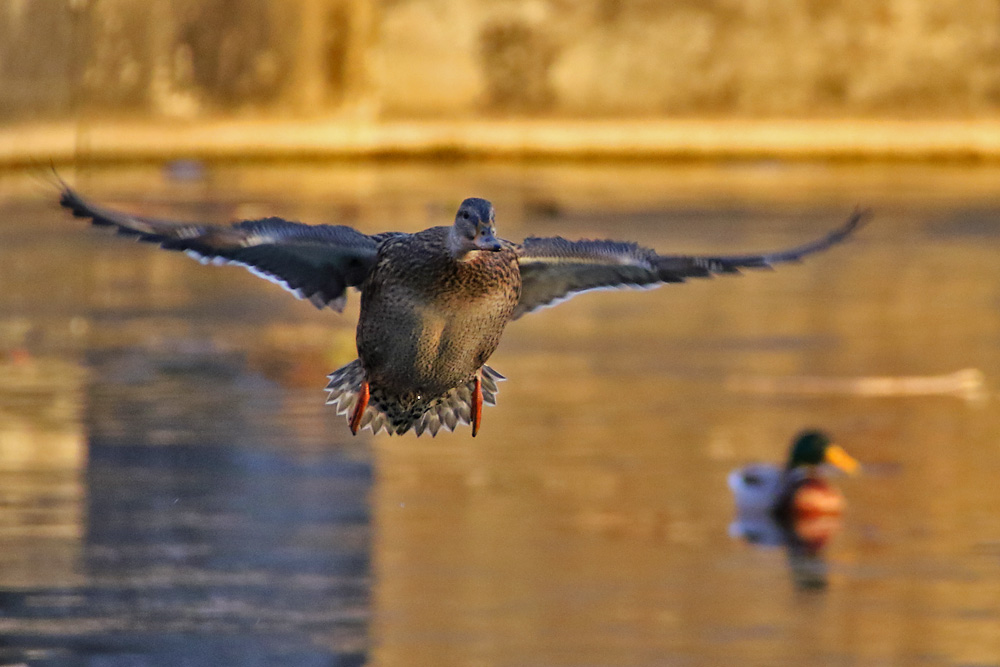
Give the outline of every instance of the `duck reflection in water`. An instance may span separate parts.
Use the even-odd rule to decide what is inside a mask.
[[[786,465],[782,468],[772,464],[752,464],[730,472],[728,482],[735,499],[737,515],[729,530],[731,535],[760,546],[785,546],[793,579],[797,587],[807,589],[825,588],[827,581],[827,569],[822,553],[825,546],[841,527],[841,517],[845,504],[842,494],[823,474],[823,466],[827,464],[850,474],[857,473],[859,463],[839,446],[833,444],[826,433],[816,430],[808,430],[799,434],[793,442]]]

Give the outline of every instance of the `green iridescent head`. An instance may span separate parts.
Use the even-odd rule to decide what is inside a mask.
[[[833,444],[827,434],[819,430],[807,430],[800,433],[796,438],[791,449],[787,465],[787,470],[802,466],[828,463],[850,474],[854,473],[859,466],[858,462],[839,446]]]

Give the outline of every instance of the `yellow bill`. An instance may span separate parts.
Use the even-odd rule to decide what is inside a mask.
[[[837,445],[829,445],[826,450],[824,460],[830,464],[850,475],[856,474],[860,466],[859,462],[845,451],[843,448]]]

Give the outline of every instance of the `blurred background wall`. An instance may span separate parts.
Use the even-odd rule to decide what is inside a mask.
[[[775,116],[961,116],[1000,113],[1000,0],[846,0],[836,3],[818,0],[385,0],[8,0],[0,5],[0,112],[4,121],[68,115],[78,111],[168,117],[194,117],[213,113],[368,114],[383,117],[542,115],[585,117],[708,115]]]
[[[170,120],[292,118],[373,122],[511,119],[575,120],[670,119],[992,119],[1000,115],[1000,0],[674,0],[196,0],[6,0],[0,4],[0,125],[43,120]]]

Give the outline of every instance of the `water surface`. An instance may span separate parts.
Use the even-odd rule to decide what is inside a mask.
[[[467,430],[430,438],[350,436],[345,422],[323,406],[325,373],[352,359],[356,297],[344,316],[323,312],[236,268],[212,268],[85,227],[52,206],[52,193],[16,173],[0,182],[0,663],[38,665],[378,664],[383,665],[1000,665],[1000,432],[995,384],[1000,361],[1000,169],[990,168],[764,164],[678,167],[642,165],[411,165],[209,168],[202,179],[178,182],[151,168],[66,174],[94,198],[148,214],[215,220],[276,214],[311,222],[341,222],[372,232],[447,223],[461,198],[481,195],[495,201],[500,234],[634,239],[665,252],[727,253],[775,249],[810,239],[841,223],[856,204],[873,207],[873,221],[848,245],[780,270],[638,291],[587,294],[512,324],[490,364],[509,377],[475,441]],[[793,434],[805,426],[823,427],[867,465],[862,476],[839,481],[850,505],[841,530],[825,548],[826,588],[802,590],[782,548],[760,548],[729,536],[733,512],[725,475],[744,461],[781,459]],[[971,387],[945,379],[961,369],[975,369]]]

